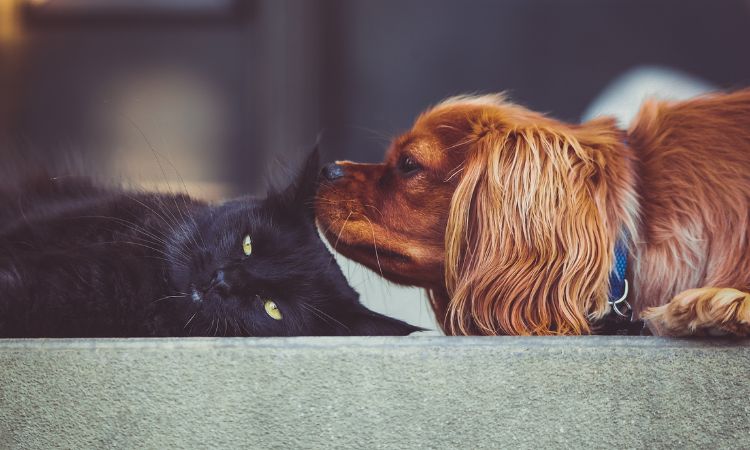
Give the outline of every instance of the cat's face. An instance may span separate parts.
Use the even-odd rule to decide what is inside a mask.
[[[367,310],[358,302],[358,294],[349,286],[334,259],[320,239],[314,224],[312,201],[317,186],[318,160],[316,151],[309,159],[295,181],[282,192],[272,193],[265,199],[244,198],[228,202],[213,209],[210,213],[196,218],[192,234],[174,236],[170,281],[184,298],[177,302],[185,319],[185,331],[192,335],[275,336],[306,335],[406,335],[418,329],[409,325]]]

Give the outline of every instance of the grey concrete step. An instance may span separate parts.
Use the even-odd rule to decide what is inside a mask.
[[[0,341],[0,448],[103,447],[146,448],[571,448],[750,448],[750,341],[672,340],[646,337],[490,338],[411,337],[385,338],[9,340]]]

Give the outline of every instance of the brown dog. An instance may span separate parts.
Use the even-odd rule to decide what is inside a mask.
[[[630,303],[635,317],[647,318],[652,329],[659,334],[680,335],[720,332],[746,336],[750,333],[750,88],[731,94],[717,94],[679,103],[647,102],[627,133],[617,128],[613,119],[601,118],[579,125],[566,124],[508,102],[500,95],[451,98],[419,116],[412,129],[393,141],[383,164],[338,163],[327,167],[317,200],[317,216],[324,233],[337,250],[395,282],[427,288],[438,320],[448,334],[583,334],[592,332],[592,324],[609,312],[608,296],[615,243],[624,240],[629,250]]]

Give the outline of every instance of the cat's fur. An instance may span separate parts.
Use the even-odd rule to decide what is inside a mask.
[[[313,217],[312,202],[317,185],[318,160],[317,151],[310,156],[294,182],[284,190],[270,193],[266,198],[241,198],[214,206],[180,195],[149,193],[102,187],[85,178],[40,178],[0,194],[0,337],[264,336],[283,335],[405,335],[419,329],[368,310],[358,302],[358,295],[347,283],[337,264],[318,236]],[[283,316],[275,321],[264,309],[265,300],[274,300]],[[244,235],[252,236],[252,255],[245,256],[242,245]]]

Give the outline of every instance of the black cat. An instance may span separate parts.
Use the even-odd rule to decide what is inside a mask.
[[[215,207],[182,195],[131,192],[98,186],[86,178],[42,179],[0,194],[0,337],[253,336],[330,335],[405,335],[419,329],[408,324],[370,311],[362,305],[318,235],[314,223],[312,204],[318,177],[318,154],[314,151],[295,180],[287,189],[271,193],[264,199],[240,198]]]

